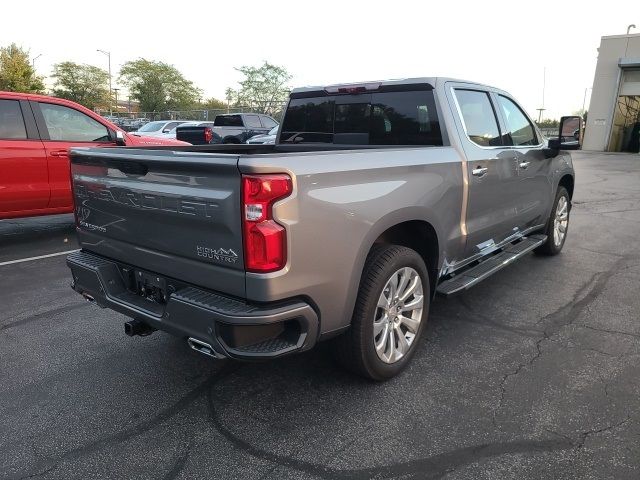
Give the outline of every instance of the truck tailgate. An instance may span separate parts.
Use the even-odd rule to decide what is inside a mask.
[[[245,295],[245,285],[240,204],[241,177],[237,167],[238,157],[230,154],[213,154],[116,148],[74,149],[70,153],[77,231],[82,248],[136,267],[239,297]]]

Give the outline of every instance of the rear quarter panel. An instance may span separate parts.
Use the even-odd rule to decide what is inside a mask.
[[[460,230],[463,184],[461,157],[452,147],[427,147],[333,152],[319,152],[282,155],[271,154],[240,157],[239,166],[242,173],[288,173],[294,180],[294,194],[274,205],[274,218],[287,227],[289,249],[286,267],[281,271],[268,274],[246,274],[246,295],[252,301],[269,301],[295,296],[308,297],[316,306],[321,316],[321,334],[336,330],[349,325],[366,256],[377,237],[391,226],[410,220],[422,220],[430,223],[437,232],[441,249],[441,258],[459,256],[465,243]]]

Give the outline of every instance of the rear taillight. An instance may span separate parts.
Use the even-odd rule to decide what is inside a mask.
[[[264,273],[279,270],[286,264],[286,229],[274,220],[272,214],[272,207],[275,202],[291,194],[292,190],[292,180],[287,174],[269,174],[267,175],[243,175],[242,180],[244,249],[245,267],[247,271]]]
[[[211,142],[213,138],[213,132],[211,128],[209,127],[205,127],[204,132],[204,137],[205,141],[207,144],[211,143]]]

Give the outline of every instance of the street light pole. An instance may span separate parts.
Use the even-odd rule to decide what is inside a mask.
[[[32,59],[32,69],[36,70],[35,69],[35,61],[43,55],[41,54],[38,55]]]
[[[104,51],[100,49],[97,49],[98,52],[102,53],[108,57],[108,62],[109,84],[109,93],[110,111],[110,115],[112,115],[112,85],[111,64],[111,52]]]

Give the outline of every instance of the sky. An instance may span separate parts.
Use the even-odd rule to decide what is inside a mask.
[[[265,60],[284,67],[293,75],[290,86],[321,85],[403,77],[446,76],[480,82],[504,89],[516,97],[533,118],[539,118],[536,109],[543,107],[543,84],[545,118],[555,118],[581,110],[585,96],[588,105],[601,35],[623,35],[630,23],[639,26],[631,32],[640,34],[640,0],[609,0],[605,2],[525,1],[384,1],[259,1],[249,0],[181,1],[95,1],[36,0],[3,4],[0,32],[0,47],[14,42],[30,50],[39,74],[50,76],[53,64],[67,60],[107,68],[107,57],[96,50],[110,51],[115,88],[118,70],[125,61],[143,58],[171,63],[205,92],[203,96],[223,98],[226,87],[235,87],[242,76],[233,67],[262,64]]]

